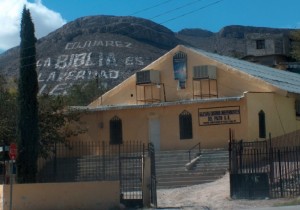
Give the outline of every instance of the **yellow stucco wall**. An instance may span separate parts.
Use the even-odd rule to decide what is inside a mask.
[[[247,102],[248,122],[249,126],[248,131],[248,139],[258,139],[258,135],[259,131],[258,126],[258,114],[261,109],[265,112],[266,122],[266,129],[267,137],[271,132],[271,136],[275,137],[289,133],[296,130],[300,129],[300,121],[296,119],[295,102],[295,98],[290,98],[273,93],[246,93]]]
[[[156,61],[144,68],[144,70],[150,69],[160,71],[160,78],[162,85],[158,88],[154,86],[153,94],[159,93],[161,101],[164,101],[164,96],[167,101],[175,101],[187,99],[193,99],[193,93],[197,88],[197,82],[193,81],[193,67],[201,65],[212,65],[217,67],[217,77],[218,93],[219,97],[241,96],[245,91],[254,92],[281,92],[278,88],[264,82],[259,79],[226,65],[215,61],[186,47],[179,45]],[[136,86],[136,79],[135,75],[133,75],[119,85],[109,91],[89,105],[91,107],[96,107],[102,105],[131,104],[136,104],[139,97],[143,91],[143,86]],[[187,54],[187,72],[186,89],[178,89],[178,81],[174,79],[173,66],[173,56],[180,51]],[[211,92],[215,92],[215,86],[212,82]],[[204,81],[203,90],[204,91],[208,88]]]
[[[295,99],[273,93],[248,92],[238,100],[228,101],[216,101],[202,100],[197,103],[185,104],[175,104],[167,106],[129,108],[101,111],[91,111],[85,118],[91,128],[84,136],[80,136],[81,140],[87,139],[97,141],[104,141],[109,142],[110,135],[109,132],[109,120],[117,115],[122,121],[123,130],[123,141],[141,141],[145,143],[149,142],[149,119],[158,119],[160,128],[159,145],[161,150],[187,149],[201,141],[202,148],[227,147],[229,129],[233,129],[235,133],[235,138],[250,141],[259,140],[258,114],[261,109],[265,112],[267,138],[269,133],[274,137],[294,131],[300,128],[300,120],[297,120],[295,113]],[[241,122],[237,124],[225,124],[202,126],[199,125],[198,109],[217,107],[220,109],[231,106],[240,107],[240,116]],[[185,110],[192,114],[193,128],[193,139],[181,140],[179,130],[179,114]]]
[[[118,110],[95,111],[91,112],[85,116],[84,121],[88,122],[89,128],[88,132],[86,134],[79,136],[80,140],[104,141],[109,142],[110,136],[109,120],[115,116],[118,116],[122,121],[122,125],[123,141],[140,141],[145,143],[149,143],[149,121],[152,119],[158,119],[160,126],[160,149],[163,150],[184,149],[188,149],[196,144],[200,141],[203,148],[227,147],[229,129],[231,128],[235,130],[236,137],[241,138],[245,136],[247,124],[247,111],[245,107],[245,101],[242,97],[241,99],[232,101],[207,102],[188,104],[182,104],[158,107],[154,107],[126,109],[126,108]],[[229,107],[231,106],[240,107],[240,114],[241,122],[237,124],[225,124],[205,126],[199,126],[198,109],[217,107],[220,109],[223,107]],[[193,138],[189,139],[181,140],[179,130],[179,114],[185,110],[192,114],[193,132]]]
[[[93,182],[71,183],[56,183],[34,184],[15,184],[13,187],[13,210],[66,210],[70,209],[85,210],[94,210],[116,208],[119,206],[119,181],[110,181],[108,182]],[[3,193],[4,198],[3,203],[4,210],[9,210],[10,198],[10,185],[5,185]]]

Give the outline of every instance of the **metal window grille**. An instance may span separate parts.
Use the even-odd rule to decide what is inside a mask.
[[[192,125],[192,116],[188,111],[184,110],[181,114],[180,112],[179,118],[180,134],[180,139],[191,139],[193,138]]]
[[[179,51],[181,52],[177,52],[174,56],[173,58],[176,59],[186,59],[187,58],[187,54],[183,52]]]
[[[266,138],[266,126],[265,119],[265,115],[264,111],[261,110],[258,115],[259,115],[259,138]]]
[[[110,144],[122,144],[123,141],[122,136],[122,121],[119,117],[115,116],[110,121]]]

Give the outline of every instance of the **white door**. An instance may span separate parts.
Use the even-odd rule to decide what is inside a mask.
[[[149,121],[149,136],[150,142],[152,142],[156,151],[159,151],[160,149],[160,122],[158,118],[150,118]]]

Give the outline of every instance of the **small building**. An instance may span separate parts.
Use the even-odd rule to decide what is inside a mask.
[[[289,37],[287,34],[279,33],[281,34],[255,33],[250,33],[246,35],[246,56],[243,57],[243,59],[248,61],[280,69],[287,70],[287,68],[283,68],[281,64],[290,61],[291,42]]]
[[[300,129],[300,75],[295,73],[287,72],[237,59],[206,52],[195,48],[179,45],[152,63],[100,97],[85,108],[83,120],[87,123],[89,131],[83,135],[77,137],[81,139],[99,141],[106,141],[112,144],[120,144],[127,141],[134,141],[153,142],[157,150],[171,150],[188,149],[200,142],[202,148],[215,148],[228,147],[229,129],[234,130],[235,138],[253,141],[266,139],[270,134],[275,137]]]

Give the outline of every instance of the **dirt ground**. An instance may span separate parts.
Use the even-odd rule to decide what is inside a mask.
[[[265,207],[269,207],[292,200],[290,199],[268,199],[268,198],[261,200],[234,200],[230,198],[229,177],[228,173],[223,177],[214,182],[198,185],[187,187],[171,189],[162,189],[157,191],[158,203],[159,208],[168,208],[180,207],[183,209],[187,209],[224,210],[234,210],[254,208]]]

